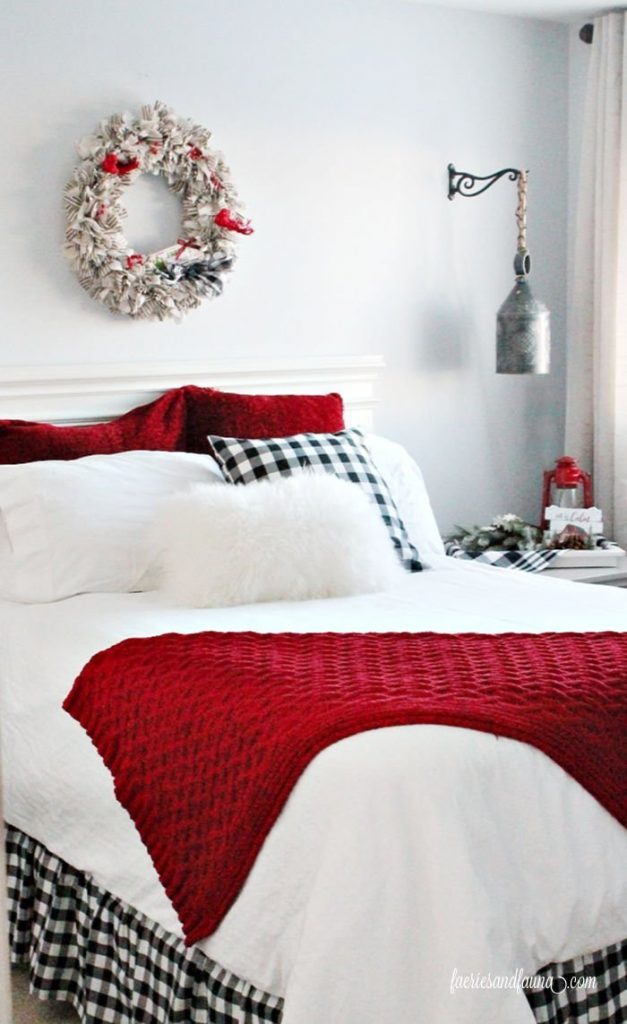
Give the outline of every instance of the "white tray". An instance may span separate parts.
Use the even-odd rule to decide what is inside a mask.
[[[617,546],[606,549],[601,548],[589,550],[561,550],[549,564],[548,568],[583,568],[604,567],[611,568],[617,566],[621,558],[625,555],[625,551]]]

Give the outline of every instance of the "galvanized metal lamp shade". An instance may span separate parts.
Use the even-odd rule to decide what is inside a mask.
[[[449,200],[457,194],[467,196],[478,195],[485,191],[504,175],[517,182],[518,194],[516,217],[518,228],[518,248],[514,262],[515,278],[514,286],[497,313],[497,339],[496,372],[506,374],[547,374],[550,369],[550,313],[546,306],[533,296],[527,279],[531,268],[531,259],[526,246],[527,172],[508,167],[491,175],[481,177],[465,172],[457,172],[451,163],[448,168],[449,176]]]
[[[547,374],[550,369],[550,313],[546,306],[532,295],[527,278],[530,267],[529,253],[518,252],[514,262],[516,277],[514,286],[497,313],[497,339],[496,372],[506,374]]]

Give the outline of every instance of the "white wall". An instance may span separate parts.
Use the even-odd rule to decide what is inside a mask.
[[[425,7],[396,0],[120,0],[5,0],[0,51],[4,87],[0,123],[3,143],[0,361],[5,364],[180,359],[383,352],[388,364],[379,428],[406,443],[424,467],[442,525],[483,520],[501,510],[537,516],[541,470],[562,452],[565,291],[568,31],[565,25]],[[75,160],[74,143],[103,117],[157,98],[210,127],[228,159],[257,233],[242,241],[240,262],[224,296],[176,324],[144,324],[113,317],[83,293],[59,254],[63,229],[60,194]],[[502,182],[481,199],[446,201],[446,163],[480,173],[511,164],[531,169],[529,241],[535,261],[534,288],[553,311],[554,369],[548,378],[498,377],[493,373],[495,313],[512,285],[515,186]]]

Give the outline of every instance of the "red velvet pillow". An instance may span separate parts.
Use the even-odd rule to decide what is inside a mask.
[[[289,436],[302,433],[334,433],[344,428],[343,403],[341,396],[335,392],[325,395],[253,395],[232,393],[190,385],[184,388],[187,398],[187,415],[186,448],[187,452],[206,453],[210,451],[207,434],[255,439]]]
[[[136,408],[110,422],[83,426],[61,426],[18,420],[0,420],[0,464],[10,464],[57,459],[68,460],[95,454],[110,454],[132,450],[156,450],[171,451],[184,450],[186,404],[183,389],[174,389],[148,404]]]

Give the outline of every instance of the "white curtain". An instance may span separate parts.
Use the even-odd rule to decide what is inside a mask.
[[[576,457],[585,468],[592,468],[596,503],[604,512],[605,534],[627,546],[627,29],[627,12],[618,12],[595,19],[584,119],[577,222],[571,336],[569,340],[566,424],[566,452]]]

